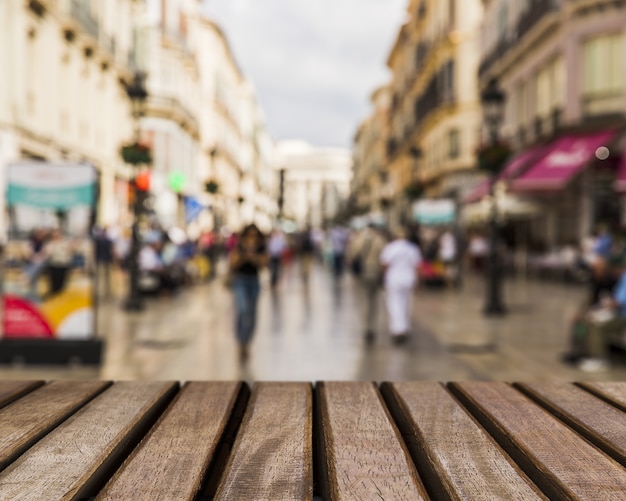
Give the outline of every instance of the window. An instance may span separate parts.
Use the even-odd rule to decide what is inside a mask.
[[[603,36],[588,40],[584,45],[584,88],[585,94],[613,93],[624,88],[624,79],[625,65],[623,56],[624,50],[624,39],[622,34],[617,35]]]
[[[457,159],[460,155],[460,131],[457,129],[451,129],[448,133],[448,157],[451,159]]]
[[[622,34],[606,36],[590,39],[584,44],[583,87],[584,91],[583,104],[583,114],[588,115],[595,115],[615,112],[624,108],[624,92],[626,65],[623,55],[625,42]]]

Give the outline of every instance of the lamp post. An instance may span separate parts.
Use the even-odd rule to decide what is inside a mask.
[[[144,303],[140,294],[138,285],[139,277],[139,266],[138,259],[140,247],[139,230],[139,218],[142,210],[141,207],[142,201],[139,196],[137,182],[137,173],[134,171],[132,180],[133,200],[133,220],[132,227],[131,246],[129,258],[129,279],[128,296],[123,305],[124,309],[128,311],[141,311],[144,307]],[[145,74],[138,72],[134,76],[132,83],[126,86],[126,92],[131,102],[134,125],[134,147],[140,151],[140,119],[144,115],[145,105],[148,95],[145,85]],[[127,161],[132,164],[134,169],[146,159],[136,158],[134,162]]]
[[[495,164],[491,163],[488,169],[489,173],[489,194],[491,202],[491,209],[489,218],[490,230],[490,235],[486,301],[483,313],[488,316],[495,315],[502,315],[506,313],[506,309],[503,303],[502,294],[502,279],[500,258],[498,250],[499,243],[498,212],[495,190],[495,184],[503,162],[496,159]],[[499,132],[503,119],[506,96],[499,88],[496,80],[492,79],[480,96],[483,109],[483,117],[488,133],[488,147],[493,154],[498,150]]]

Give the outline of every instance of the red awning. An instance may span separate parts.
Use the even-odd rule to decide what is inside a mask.
[[[549,145],[543,158],[519,177],[513,181],[510,189],[514,192],[545,190],[556,190],[561,189],[567,185],[569,181],[587,165],[599,147],[607,145],[614,137],[616,132],[612,130],[589,134],[569,135],[562,136]]]
[[[515,178],[528,164],[541,156],[546,150],[546,146],[538,146],[522,152],[513,157],[506,165],[498,177],[498,180],[509,181]],[[463,198],[463,203],[472,203],[481,199],[489,193],[489,180],[487,179],[479,182],[471,188]]]

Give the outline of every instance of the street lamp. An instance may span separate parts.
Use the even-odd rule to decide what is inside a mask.
[[[132,186],[133,194],[133,217],[131,243],[129,259],[129,281],[128,296],[123,305],[124,309],[131,311],[140,311],[145,307],[139,291],[139,266],[138,259],[140,247],[139,230],[139,219],[142,209],[143,197],[139,196],[138,178],[137,173],[133,172]],[[128,155],[123,158],[135,168],[139,165],[151,162],[149,151],[140,144],[140,120],[145,111],[145,104],[148,97],[148,93],[145,87],[145,74],[141,72],[136,72],[132,82],[126,86],[126,91],[131,103],[134,122],[134,144],[125,148],[127,152],[134,151],[134,155]]]
[[[492,79],[480,96],[483,109],[483,117],[488,133],[489,140],[482,157],[488,161],[481,162],[488,172],[489,176],[489,194],[491,202],[490,221],[490,239],[487,284],[486,303],[483,311],[485,315],[502,315],[507,312],[502,299],[502,280],[501,267],[498,250],[499,241],[498,234],[498,213],[495,192],[495,184],[506,157],[502,154],[506,149],[499,144],[499,129],[502,123],[503,119],[506,96],[499,88],[496,80]]]

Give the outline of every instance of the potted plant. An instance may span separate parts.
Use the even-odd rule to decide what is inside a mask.
[[[497,175],[501,170],[511,155],[512,151],[508,144],[503,142],[498,142],[491,144],[481,145],[476,152],[479,169],[491,175]]]
[[[120,153],[123,161],[131,165],[152,164],[152,156],[150,147],[139,142],[135,142],[133,143],[122,146]]]
[[[205,190],[209,193],[214,194],[218,192],[219,190],[219,184],[214,180],[210,180],[205,183]]]

